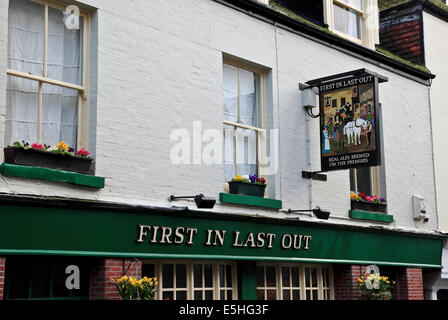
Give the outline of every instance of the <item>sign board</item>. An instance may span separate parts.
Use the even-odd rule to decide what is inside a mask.
[[[377,75],[362,69],[354,72],[332,77],[328,77],[319,83],[315,83],[319,90],[320,118],[321,171],[339,170],[367,166],[376,166],[381,164],[380,127],[380,120],[378,104],[378,87],[379,79]]]

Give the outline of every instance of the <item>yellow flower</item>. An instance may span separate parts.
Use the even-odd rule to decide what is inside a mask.
[[[244,179],[239,175],[237,175],[234,179],[234,181],[241,181]]]
[[[157,277],[154,277],[153,279],[154,281],[158,281]]]
[[[158,285],[159,282],[157,281],[156,280],[155,285]]]
[[[60,150],[68,152],[69,150],[69,148],[67,144],[63,141],[61,141],[55,148]]]

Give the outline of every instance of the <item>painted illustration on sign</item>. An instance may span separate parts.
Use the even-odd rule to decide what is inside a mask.
[[[321,112],[320,116],[322,171],[342,169],[361,166],[370,166],[379,164],[378,150],[379,148],[377,132],[377,110],[375,98],[375,86],[374,75],[366,75],[361,77],[345,79],[320,85],[320,106]]]

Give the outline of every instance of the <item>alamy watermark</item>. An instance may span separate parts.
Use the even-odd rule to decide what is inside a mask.
[[[201,121],[193,121],[192,132],[185,128],[173,130],[170,135],[170,140],[175,144],[171,146],[170,157],[171,163],[178,165],[198,165],[200,164],[205,165],[238,164],[257,165],[261,168],[264,175],[272,175],[276,173],[278,168],[278,156],[279,152],[278,139],[278,129],[270,129],[265,131],[257,132],[251,129],[238,128],[236,130],[230,126],[225,129],[209,129],[203,130]],[[262,141],[266,141],[266,145],[263,145]]]

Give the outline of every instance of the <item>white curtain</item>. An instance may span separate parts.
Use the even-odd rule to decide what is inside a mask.
[[[361,31],[360,18],[359,14],[352,10],[347,9],[335,4],[333,5],[334,19],[334,27],[336,30],[351,36],[355,38],[361,39]]]
[[[36,75],[43,76],[44,14],[44,6],[27,0],[14,0],[9,2],[8,49],[8,68],[14,70]],[[81,63],[82,41],[80,30],[67,30],[63,22],[63,12],[49,7],[48,16],[48,78],[81,85]],[[54,146],[60,141],[64,141],[71,147],[76,147],[77,131],[77,101],[78,91],[48,84],[43,84],[42,142]],[[15,141],[24,140],[31,143],[37,141],[38,82],[11,76],[8,76],[7,87],[7,98],[5,143],[10,144]]]
[[[256,75],[252,72],[240,69],[239,76],[239,84],[240,98],[238,95],[238,68],[228,65],[224,65],[223,70],[223,87],[224,109],[224,119],[233,122],[238,122],[238,98],[240,99],[240,106],[241,122],[246,125],[258,127],[258,106],[256,87]],[[238,165],[238,174],[243,175],[255,174],[257,171],[257,135],[255,131],[247,129],[237,128],[235,131],[233,126],[224,126],[224,143],[223,147],[224,161],[224,177],[225,181],[229,181],[235,174],[236,170],[235,166]],[[237,147],[237,163],[235,163],[235,144]]]

